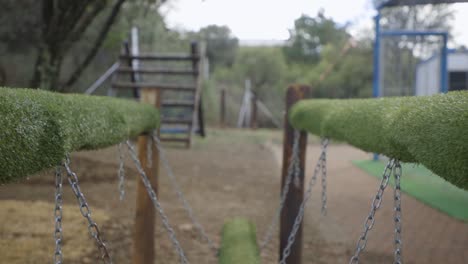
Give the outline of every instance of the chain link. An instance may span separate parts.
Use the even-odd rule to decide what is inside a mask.
[[[393,169],[395,165],[395,159],[390,159],[385,168],[380,185],[378,189],[377,193],[372,202],[371,206],[371,210],[368,216],[365,221],[364,226],[364,230],[361,235],[357,243],[355,254],[351,258],[349,262],[350,264],[354,264],[359,263],[359,257],[361,252],[365,249],[367,242],[368,237],[368,233],[373,227],[375,223],[375,213],[380,207],[383,199],[383,195],[385,190],[388,185],[391,174]]]
[[[63,181],[61,167],[57,165],[55,172],[55,207],[54,212],[55,228],[54,233],[55,245],[54,260],[54,264],[63,264],[62,245],[63,236],[62,223],[62,216],[63,194],[63,190],[62,185]]]
[[[322,167],[322,161],[325,157],[327,152],[328,140],[322,140],[322,150],[318,161],[315,168],[314,167],[314,172],[310,181],[309,182],[307,190],[303,200],[300,206],[299,211],[296,217],[291,231],[288,238],[288,242],[282,253],[282,257],[279,263],[282,264],[286,264],[286,260],[291,253],[291,248],[295,240],[298,231],[301,225],[304,215],[305,211],[305,207],[312,194],[312,189],[316,182],[317,176],[320,171]]]
[[[299,146],[300,132],[296,130],[294,133],[293,145],[291,159],[288,167],[287,174],[282,192],[280,198],[280,203],[270,224],[261,243],[260,248],[260,252],[264,250],[271,241],[273,237],[273,233],[277,225],[288,194],[293,175],[297,169],[296,164],[299,164]]]
[[[147,146],[146,144],[147,152],[147,164],[146,162],[147,168],[152,168],[153,164],[153,146],[152,137],[150,136],[149,136],[145,138],[147,138]]]
[[[95,240],[99,250],[102,259],[104,263],[112,263],[112,261],[106,246],[101,237],[101,234],[97,224],[93,220],[91,216],[91,212],[88,205],[86,200],[79,186],[78,176],[70,168],[70,158],[67,154],[66,159],[64,164],[68,177],[68,181],[77,199],[82,216],[86,218],[88,222],[88,230],[91,236]]]
[[[395,231],[394,252],[394,264],[403,264],[402,257],[402,240],[401,236],[402,226],[402,220],[401,215],[402,217],[401,202],[401,186],[400,181],[402,173],[402,168],[400,163],[397,159],[395,162],[394,171],[395,186],[394,191],[394,220],[395,228],[394,233]]]
[[[180,187],[174,174],[167,158],[166,153],[155,131],[152,135],[153,141],[158,152],[163,165],[174,189],[186,212],[192,223],[198,231],[199,235],[201,236],[203,240],[207,242],[209,247],[217,255],[218,253],[218,248],[215,244],[210,238],[207,234],[204,228],[195,216],[192,208],[182,192]]]
[[[135,164],[138,171],[141,177],[142,181],[155,208],[157,210],[161,217],[164,227],[168,233],[171,240],[179,256],[180,262],[184,264],[189,263],[181,246],[179,242],[176,237],[175,232],[171,226],[170,226],[168,218],[164,211],[150,182],[137,156],[134,146],[128,140],[126,144],[127,144],[130,155]]]
[[[119,157],[119,165],[118,174],[119,182],[118,186],[120,195],[120,201],[122,201],[124,199],[125,195],[125,175],[124,162],[125,158],[124,153],[123,143],[120,143],[118,147]]]
[[[324,217],[327,213],[327,149],[329,142],[328,138],[324,138],[323,140],[322,138],[323,155],[321,161],[321,175],[322,195],[321,193],[322,203],[321,212]]]
[[[292,155],[297,154],[297,158],[296,156],[297,161],[293,165],[293,171],[294,179],[293,181],[296,188],[299,188],[300,186],[300,174],[301,170],[300,167],[299,147],[300,135],[300,131],[296,130],[294,132],[294,139],[295,141],[293,142],[293,151]],[[294,149],[295,146],[296,149]],[[297,143],[296,141],[297,138]],[[293,152],[296,151],[295,153]]]

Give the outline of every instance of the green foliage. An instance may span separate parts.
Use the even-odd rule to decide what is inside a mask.
[[[307,15],[303,15],[295,21],[294,29],[290,30],[290,37],[287,44],[284,48],[284,52],[289,61],[303,63],[317,63],[320,59],[323,48],[327,43],[333,43],[336,45],[343,45],[349,37],[345,27],[338,26],[333,19],[326,17],[323,11],[320,11],[316,17],[311,17]]]
[[[291,111],[289,118],[294,127],[318,135],[346,142],[365,151],[380,153],[407,162],[421,163],[438,175],[460,188],[468,189],[468,142],[466,131],[468,131],[468,92],[452,92],[447,94],[423,97],[403,97],[374,99],[328,100],[305,100],[296,104]]]
[[[279,48],[271,47],[272,48],[261,47],[245,47],[240,50],[236,60],[236,64],[234,68],[235,72],[245,79],[250,79],[252,83],[252,90],[255,91],[260,98],[264,96],[268,93],[272,92],[272,89],[277,88],[281,91],[284,89],[278,87],[284,81],[285,73],[287,66],[284,58]]]
[[[260,256],[256,238],[256,229],[253,223],[245,219],[237,218],[225,223],[222,233],[222,239],[221,248],[219,254],[219,264],[260,264]]]
[[[96,149],[116,144],[126,139],[154,129],[158,126],[159,115],[156,109],[151,106],[121,99],[73,94],[67,95],[37,90],[1,88],[0,99],[0,154],[0,184],[10,182],[54,166],[60,163],[67,153],[74,151]]]

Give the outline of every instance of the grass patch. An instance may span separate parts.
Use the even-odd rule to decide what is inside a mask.
[[[433,173],[423,166],[409,163],[402,164],[403,172],[401,183],[402,191],[424,203],[445,213],[457,219],[468,222],[468,191],[463,190],[451,184]],[[352,161],[355,165],[369,174],[380,179],[382,175],[385,163],[382,161],[363,160],[365,161]],[[394,180],[391,178],[390,184],[394,185]]]

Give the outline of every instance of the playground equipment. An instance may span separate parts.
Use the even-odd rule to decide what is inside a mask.
[[[374,225],[376,212],[381,206],[383,194],[392,175],[395,179],[394,201],[395,243],[395,263],[402,263],[401,238],[401,197],[399,179],[403,177],[400,162],[413,162],[423,164],[442,177],[460,188],[468,189],[468,145],[465,134],[468,128],[468,92],[454,92],[434,96],[344,100],[304,100],[311,88],[301,85],[293,85],[288,89],[286,97],[288,116],[285,128],[282,186],[279,207],[261,243],[257,246],[253,224],[245,220],[235,220],[224,225],[219,263],[259,263],[259,252],[268,246],[280,218],[280,264],[301,263],[302,225],[305,209],[319,174],[321,175],[322,196],[322,213],[326,214],[327,160],[328,139],[343,141],[366,151],[384,154],[390,158],[368,215],[365,219],[364,229],[349,263],[359,263],[360,254],[366,247],[368,233]],[[218,248],[205,232],[177,183],[158,137],[158,112],[155,108],[158,93],[151,89],[140,89],[141,100],[154,106],[112,98],[77,95],[63,95],[43,91],[2,88],[0,110],[1,138],[10,139],[0,142],[0,181],[3,185],[44,169],[58,166],[56,171],[55,214],[55,229],[56,249],[54,253],[55,263],[62,263],[61,245],[62,241],[62,171],[64,171],[77,199],[81,213],[88,223],[89,233],[96,243],[105,263],[111,263],[111,255],[97,225],[93,219],[87,202],[79,186],[78,176],[74,173],[68,154],[74,150],[95,149],[116,144],[124,141],[141,178],[138,184],[137,213],[133,263],[148,263],[154,260],[154,221],[151,217],[155,210],[160,216],[181,263],[189,263],[156,193],[157,179],[160,161],[167,171],[174,189],[199,234],[210,247],[214,254],[218,254]],[[304,176],[307,132],[323,137],[322,151],[306,190]],[[123,159],[121,152],[119,170],[120,187],[124,179]],[[138,136],[138,153],[128,137]]]
[[[86,90],[85,94],[92,94],[109,78],[113,81],[106,95],[115,97],[118,91],[127,90],[132,91],[134,97],[139,98],[139,88],[150,88],[156,90],[160,95],[161,122],[160,132],[162,141],[183,143],[189,148],[192,140],[192,134],[197,133],[204,137],[205,133],[202,99],[202,95],[203,70],[207,61],[205,57],[205,47],[202,42],[200,46],[197,42],[190,43],[190,53],[144,54],[139,51],[139,44],[138,29],[134,26],[131,31],[130,43],[127,41],[123,43],[122,53],[119,57],[119,61],[115,63]]]

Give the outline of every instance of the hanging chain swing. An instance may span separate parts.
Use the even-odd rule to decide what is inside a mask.
[[[119,181],[118,186],[120,196],[119,197],[122,202],[125,196],[125,174],[124,163],[125,157],[124,152],[123,143],[120,143],[118,146],[119,158],[119,162],[118,177]]]
[[[64,166],[68,177],[68,181],[77,199],[80,212],[87,221],[88,223],[88,230],[90,235],[95,241],[101,256],[102,261],[107,264],[113,264],[107,248],[101,236],[98,226],[91,217],[91,211],[84,195],[81,191],[76,173],[71,170],[70,165],[70,158],[67,154],[63,166]],[[55,224],[54,236],[55,240],[54,264],[63,264],[63,256],[61,248],[63,240],[62,219],[63,192],[62,187],[62,179],[61,166],[56,168],[55,177],[55,208],[54,212]]]
[[[61,167],[57,166],[55,172],[55,205],[54,214],[55,226],[54,237],[55,241],[54,264],[63,264],[62,246],[63,235],[62,224],[62,218],[63,194],[62,183],[63,183]]]
[[[299,211],[296,217],[291,231],[289,235],[288,240],[286,247],[282,250],[282,257],[279,263],[282,264],[286,264],[286,260],[289,256],[291,252],[291,248],[294,243],[298,231],[301,225],[304,215],[305,211],[305,207],[311,196],[313,187],[316,184],[318,172],[322,171],[322,187],[324,187],[325,185],[325,189],[322,189],[322,214],[326,212],[326,201],[327,203],[326,195],[326,155],[328,149],[329,139],[322,139],[321,144],[322,148],[321,153],[316,165],[312,176],[309,182],[307,190],[299,209]]]
[[[389,183],[392,173],[395,181],[394,196],[394,264],[403,264],[402,255],[402,244],[401,233],[402,229],[401,206],[401,186],[400,181],[402,173],[402,168],[400,162],[395,159],[390,159],[385,168],[380,185],[371,205],[371,210],[364,223],[364,229],[357,243],[355,252],[348,264],[355,264],[359,263],[360,254],[365,248],[367,244],[368,236],[369,231],[372,229],[375,223],[375,217],[376,211],[380,208],[383,198],[384,192]]]

